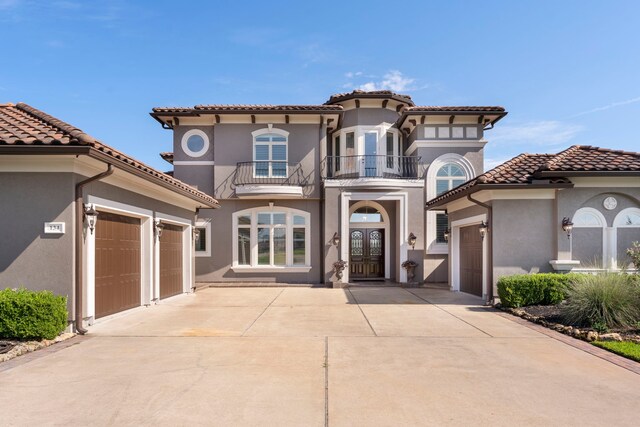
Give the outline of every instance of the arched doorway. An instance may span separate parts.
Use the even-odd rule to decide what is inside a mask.
[[[371,201],[358,201],[350,207],[349,236],[349,270],[350,280],[384,280],[388,275],[388,260],[389,218],[385,209],[378,203]]]

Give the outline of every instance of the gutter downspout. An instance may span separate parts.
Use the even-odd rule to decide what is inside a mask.
[[[92,182],[105,178],[113,173],[113,166],[109,163],[106,171],[82,181],[76,184],[75,191],[75,212],[76,218],[75,235],[75,329],[79,334],[83,335],[88,331],[82,327],[83,318],[82,315],[83,283],[82,272],[83,222],[84,207],[83,198],[83,187]]]
[[[490,304],[492,303],[494,298],[493,291],[494,286],[493,281],[493,238],[492,234],[493,230],[492,219],[492,206],[484,203],[472,198],[471,194],[467,194],[467,199],[471,202],[484,208],[487,209],[487,222],[490,232],[488,238],[489,238],[488,247],[488,259],[489,269],[488,280],[489,284],[488,289],[487,298],[486,302]]]

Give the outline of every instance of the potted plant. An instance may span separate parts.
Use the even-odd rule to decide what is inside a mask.
[[[347,264],[347,262],[343,260],[339,260],[335,262],[334,261],[333,266],[336,276],[339,282],[342,280],[343,272]]]
[[[409,260],[405,260],[401,265],[403,268],[407,270],[407,282],[410,283],[414,281],[415,275],[415,268],[417,267],[417,263],[415,261]]]

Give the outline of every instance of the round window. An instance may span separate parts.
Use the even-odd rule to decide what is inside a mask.
[[[184,152],[191,157],[200,157],[204,155],[207,151],[209,147],[209,143],[207,135],[201,130],[194,129],[185,133],[182,139],[182,147]]]

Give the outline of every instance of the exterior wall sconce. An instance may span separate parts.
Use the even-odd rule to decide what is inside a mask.
[[[450,234],[451,232],[449,228],[447,228],[444,232],[443,236],[445,241],[448,242],[450,237]]]
[[[335,232],[331,240],[331,241],[334,246],[338,246],[340,243],[340,237],[337,232]]]
[[[567,238],[570,238],[572,230],[574,224],[572,222],[569,217],[564,217],[562,221],[562,230],[566,232],[567,236]]]
[[[160,239],[161,236],[164,228],[165,227],[160,220],[155,220],[154,225],[155,231],[158,239]]]
[[[197,227],[193,227],[193,236],[194,241],[197,241],[200,235],[200,231]]]
[[[486,222],[482,221],[479,230],[481,237],[481,239],[485,239],[484,238],[488,232],[489,228],[488,224]]]
[[[412,249],[415,249],[415,245],[417,240],[417,238],[412,231],[409,235],[407,240],[408,244],[412,246]]]
[[[87,224],[91,234],[93,234],[99,213],[95,210],[95,206],[92,204],[86,204],[84,207],[84,219]]]

